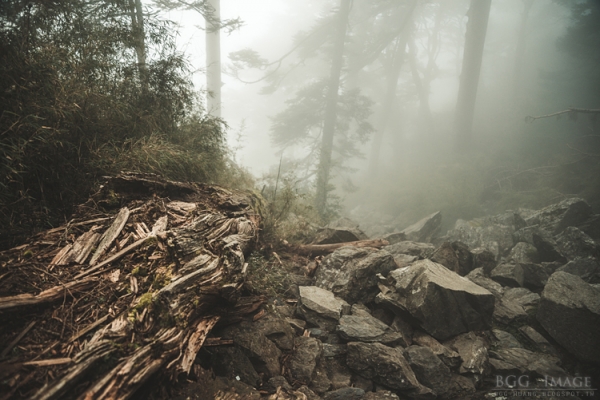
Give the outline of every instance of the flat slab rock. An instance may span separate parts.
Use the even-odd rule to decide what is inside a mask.
[[[369,248],[357,248],[349,246],[340,248],[324,258],[315,275],[315,286],[331,291],[337,296],[352,304],[360,302],[367,303],[373,301],[379,290],[377,285],[378,281],[377,273],[385,276],[396,267],[393,256],[388,251]]]
[[[536,317],[547,332],[561,345],[571,353],[581,360],[600,364],[600,290],[587,283],[577,276],[561,271],[557,271],[550,278],[542,293]]]
[[[418,321],[425,331],[438,340],[445,340],[465,332],[488,329],[491,325],[492,315],[494,310],[495,298],[488,290],[453,272],[441,265],[428,260],[421,260],[408,267],[397,269],[390,273],[389,279],[393,281],[395,291],[385,294],[378,295],[378,301],[392,308],[407,312]]]
[[[408,240],[419,242],[428,242],[439,232],[441,224],[442,218],[441,212],[437,211],[423,218],[417,222],[401,231]]]
[[[297,311],[308,322],[327,330],[331,330],[335,328],[341,316],[350,312],[351,307],[347,302],[335,296],[331,291],[314,286],[299,286],[299,301]]]

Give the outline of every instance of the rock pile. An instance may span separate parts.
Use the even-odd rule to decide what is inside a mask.
[[[590,377],[596,385],[600,383],[593,374],[600,365],[600,275],[597,238],[585,233],[598,231],[593,221],[598,221],[583,201],[571,199],[538,211],[523,210],[472,221],[462,221],[435,245],[418,241],[402,240],[380,249],[343,247],[324,257],[315,273],[313,286],[300,286],[298,299],[293,304],[272,303],[267,317],[248,325],[247,337],[236,339],[226,331],[214,333],[234,341],[233,349],[240,349],[238,365],[252,366],[251,373],[240,374],[234,364],[218,371],[228,379],[241,381],[253,388],[256,398],[283,399],[463,399],[490,398],[511,375],[527,377],[529,388],[546,389],[548,380],[563,384],[557,389],[568,389],[572,379]],[[266,336],[278,349],[278,354],[261,338],[265,331],[261,321],[268,318],[269,323],[279,327]],[[221,350],[206,348],[202,357],[207,361]],[[242,344],[250,341],[265,348],[250,351]],[[431,232],[431,224],[420,222],[420,226]],[[266,367],[277,363],[280,369]],[[257,375],[263,384],[256,385]]]
[[[435,213],[402,231],[393,232],[393,241],[382,249],[342,246],[315,263],[314,276],[296,280],[293,299],[272,298],[261,310],[248,303],[243,312],[234,312],[242,299],[236,290],[242,277],[244,250],[228,254],[229,243],[240,245],[231,219],[248,217],[248,209],[239,207],[222,217],[228,228],[219,225],[222,255],[218,265],[228,267],[227,259],[233,260],[233,287],[223,280],[216,289],[197,282],[193,289],[223,306],[193,311],[193,307],[184,308],[193,324],[167,336],[179,344],[181,354],[171,348],[171,357],[163,363],[175,366],[187,359],[185,371],[181,366],[171,370],[177,373],[186,372],[193,382],[184,398],[249,399],[357,399],[477,399],[499,397],[498,390],[516,389],[508,384],[510,377],[519,377],[528,389],[571,389],[574,382],[590,382],[589,390],[600,384],[595,374],[600,366],[600,282],[598,218],[583,200],[570,199],[538,211],[522,210],[470,221],[460,221],[444,237],[435,239],[442,215]],[[345,220],[319,232],[318,245],[366,238],[357,226]],[[193,247],[192,235],[203,227],[192,215],[172,239],[177,255]],[[211,269],[208,252],[196,252],[194,257],[187,253],[182,271],[192,274]],[[181,313],[182,292],[167,283],[161,290],[168,296],[160,304]],[[103,398],[97,393],[111,393],[107,382],[119,386],[118,371],[87,391],[88,398]],[[168,341],[148,349],[148,368],[160,357]],[[124,398],[132,393],[136,376],[128,377],[127,391],[109,398]],[[144,317],[135,313],[135,326],[144,327]],[[172,339],[178,331],[186,340]],[[154,336],[147,339],[154,344],[160,339]],[[206,232],[205,246],[213,233]],[[518,393],[518,398],[533,398]]]

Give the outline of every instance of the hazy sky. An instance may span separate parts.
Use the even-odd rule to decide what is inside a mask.
[[[223,67],[227,66],[229,53],[246,48],[251,48],[259,52],[261,56],[271,61],[276,59],[289,50],[294,34],[303,29],[307,29],[321,10],[319,3],[303,0],[221,0],[221,15],[223,19],[240,17],[244,23],[242,28],[228,35],[224,31],[221,36],[222,58]],[[230,126],[229,135],[229,145],[236,150],[236,160],[256,175],[260,175],[280,159],[275,155],[276,149],[271,146],[269,135],[269,117],[281,110],[266,110],[260,106],[267,102],[265,97],[259,94],[261,83],[251,85],[242,83],[231,77],[224,74],[222,78],[224,84],[222,90],[223,109],[222,116]],[[166,13],[167,18],[181,25],[180,36],[178,40],[178,47],[189,56],[194,68],[203,68],[205,63],[205,52],[204,31],[195,26],[204,26],[204,22],[200,15],[192,11],[172,11]],[[205,87],[205,76],[202,70],[194,73],[194,82],[199,89]],[[245,126],[240,139],[240,129],[243,122]],[[247,75],[248,79],[259,77]]]

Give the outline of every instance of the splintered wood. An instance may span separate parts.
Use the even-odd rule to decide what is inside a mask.
[[[28,244],[0,253],[0,327],[0,342],[7,343],[0,358],[0,392],[20,398],[43,400],[57,399],[68,392],[70,397],[85,399],[125,399],[131,397],[143,384],[160,371],[171,377],[191,371],[197,352],[205,345],[221,345],[229,342],[210,338],[209,334],[217,323],[226,323],[256,312],[264,301],[263,297],[240,297],[247,267],[245,258],[257,238],[259,216],[252,211],[250,199],[241,194],[210,186],[166,181],[151,175],[124,174],[110,179],[67,225],[35,235]],[[116,213],[103,210],[102,204],[121,209]]]

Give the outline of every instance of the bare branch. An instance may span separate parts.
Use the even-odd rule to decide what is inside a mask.
[[[557,117],[563,114],[569,114],[569,118],[573,120],[577,118],[577,113],[588,114],[600,114],[600,109],[594,109],[572,108],[572,107],[565,110],[560,111],[545,115],[537,116],[529,116],[525,117],[525,121],[530,123],[538,119],[547,118],[557,116]]]

